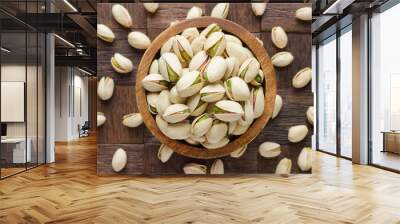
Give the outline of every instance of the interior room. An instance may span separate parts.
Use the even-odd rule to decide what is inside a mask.
[[[1,133],[0,156],[0,223],[341,223],[400,223],[400,154],[400,66],[397,55],[400,50],[399,40],[400,2],[396,0],[292,0],[203,2],[184,1],[52,0],[0,0],[0,117]]]

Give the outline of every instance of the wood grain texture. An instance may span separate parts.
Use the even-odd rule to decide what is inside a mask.
[[[145,177],[127,177],[123,175],[102,177],[96,175],[96,141],[91,136],[76,142],[56,146],[56,163],[44,165],[13,177],[0,181],[0,224],[23,223],[125,223],[157,224],[166,223],[227,223],[231,224],[250,223],[292,224],[297,223],[312,224],[316,223],[333,224],[343,223],[398,224],[400,220],[400,201],[395,199],[400,198],[400,175],[368,166],[353,164],[349,161],[318,152],[313,167],[313,175],[291,175],[288,179],[272,175],[237,175],[233,177],[214,178],[208,177],[188,177],[184,178],[170,177],[149,178]]]
[[[278,85],[278,92],[283,98],[283,108],[278,117],[268,123],[266,127],[262,132],[249,146],[242,158],[235,159],[228,156],[223,158],[226,174],[259,173],[270,173],[275,171],[275,167],[279,160],[285,157],[289,158],[293,161],[292,173],[299,173],[296,161],[302,147],[311,145],[312,128],[307,122],[305,115],[307,108],[313,104],[313,97],[310,84],[302,89],[295,89],[291,87],[291,81],[294,74],[305,66],[311,66],[311,24],[299,21],[295,18],[294,13],[296,9],[311,4],[303,4],[269,3],[263,16],[255,18],[248,3],[231,3],[228,19],[243,26],[262,40],[267,53],[271,56],[280,50],[273,46],[270,36],[270,30],[273,26],[280,25],[286,29],[289,39],[288,46],[283,50],[292,52],[296,60],[289,66],[285,68],[275,68]],[[117,42],[110,45],[98,39],[98,58],[102,58],[98,70],[100,74],[108,74],[116,78],[116,89],[129,86],[134,88],[137,69],[140,60],[144,52],[136,50],[127,45],[126,37],[130,31],[116,24],[112,24],[117,37]],[[147,128],[141,125],[138,129],[143,135],[136,135],[140,139],[127,138],[126,142],[109,141],[116,132],[123,136],[120,126],[105,130],[98,140],[105,144],[117,144],[121,143],[136,144],[144,144],[145,156],[145,166],[143,174],[148,175],[182,175],[182,166],[188,162],[196,162],[210,165],[214,160],[203,160],[191,159],[175,153],[166,164],[162,164],[157,158],[157,151],[160,143]],[[135,30],[140,30],[146,33],[153,40],[169,26],[170,22],[184,19],[189,8],[196,5],[202,8],[205,15],[209,15],[215,3],[160,3],[160,8],[154,15],[146,12],[136,12],[146,16],[137,18],[147,26]],[[120,48],[134,60],[135,68],[132,74],[126,75],[117,74],[113,72],[109,62],[112,52]],[[297,145],[287,142],[287,134],[289,127],[298,124],[307,124],[310,131],[306,139]],[[258,155],[258,145],[265,141],[275,141],[282,145],[282,152],[279,157],[267,159]],[[98,107],[102,109],[105,114],[114,114],[114,110],[118,111],[115,106],[105,108],[108,102],[99,102]],[[98,10],[98,21],[106,22],[110,15],[106,10]],[[133,92],[125,102],[132,103],[136,96]],[[110,4],[99,4],[98,6],[111,8]],[[106,72],[100,72],[102,68]],[[108,23],[115,23],[114,20]]]

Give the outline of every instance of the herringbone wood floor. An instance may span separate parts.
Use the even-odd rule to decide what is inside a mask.
[[[288,178],[283,178],[270,175],[221,178],[165,178],[101,177],[96,176],[96,146],[93,138],[77,142],[57,145],[57,163],[41,167],[7,179],[0,182],[0,223],[156,223],[317,223],[368,223],[375,224],[400,223],[400,175],[367,166],[352,165],[349,161],[318,153],[317,158],[312,175],[295,175]]]

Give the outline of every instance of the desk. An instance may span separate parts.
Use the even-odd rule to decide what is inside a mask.
[[[20,163],[31,162],[31,148],[32,142],[30,138],[28,138],[25,142],[25,138],[4,138],[6,139],[1,139],[2,150],[1,155],[3,160],[4,159],[9,163]],[[26,153],[25,151],[25,147],[26,141],[28,143],[26,149]]]
[[[383,152],[390,152],[398,154],[400,154],[400,131],[383,131]]]

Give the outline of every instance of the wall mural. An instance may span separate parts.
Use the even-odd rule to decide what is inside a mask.
[[[97,171],[99,175],[123,174],[128,175],[200,175],[274,173],[287,176],[292,173],[310,173],[313,154],[310,148],[314,117],[313,98],[311,87],[311,5],[303,3],[123,3],[102,3],[98,6],[97,47],[98,72],[97,157]]]

